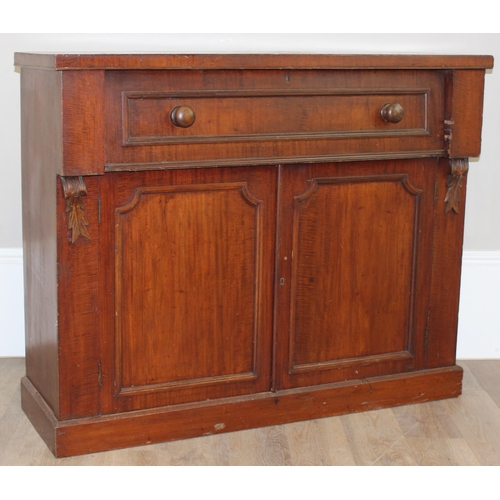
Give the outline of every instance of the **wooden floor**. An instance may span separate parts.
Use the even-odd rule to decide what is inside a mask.
[[[0,358],[0,465],[500,465],[500,360],[458,362],[464,369],[464,395],[454,399],[342,416],[168,443],[62,459],[55,459],[24,415],[20,407],[19,379],[24,375],[24,359]]]

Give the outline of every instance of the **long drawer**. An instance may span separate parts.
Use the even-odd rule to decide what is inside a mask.
[[[136,170],[154,168],[177,168],[190,166],[255,164],[295,161],[299,158],[314,161],[341,158],[358,158],[364,155],[381,155],[389,153],[431,155],[443,154],[444,76],[440,71],[350,70],[228,70],[164,71],[139,70],[135,71],[107,71],[106,76],[106,170]]]

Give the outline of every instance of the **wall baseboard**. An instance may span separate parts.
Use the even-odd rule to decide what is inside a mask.
[[[457,359],[500,359],[500,251],[466,251],[463,256],[457,352]]]
[[[24,295],[23,272],[23,257],[21,248],[0,248],[0,357],[16,357],[25,355],[24,330]]]
[[[463,258],[457,354],[458,359],[500,359],[500,251],[465,251]],[[23,309],[24,299],[22,253],[22,248],[0,248],[0,357],[13,357],[24,356],[25,347],[24,340],[24,314]]]

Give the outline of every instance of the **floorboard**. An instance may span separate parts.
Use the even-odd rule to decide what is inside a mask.
[[[458,398],[414,405],[237,432],[56,460],[21,411],[19,382],[25,371],[24,358],[0,358],[0,465],[36,466],[120,466],[124,465],[147,466],[243,466],[281,466],[398,465],[447,466],[500,465],[500,360],[471,360],[458,362],[464,369],[464,394]]]

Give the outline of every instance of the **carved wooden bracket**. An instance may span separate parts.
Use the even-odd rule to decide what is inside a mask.
[[[65,200],[66,198],[66,212],[69,214],[68,227],[72,231],[71,242],[74,243],[80,235],[90,240],[90,237],[87,228],[89,224],[84,212],[84,205],[82,197],[88,193],[82,176],[77,177],[61,177],[61,179]]]
[[[450,159],[451,174],[448,178],[447,185],[448,189],[444,201],[446,205],[445,212],[446,214],[453,210],[457,215],[459,212],[460,190],[461,189],[463,177],[468,173],[468,158],[464,159]]]

